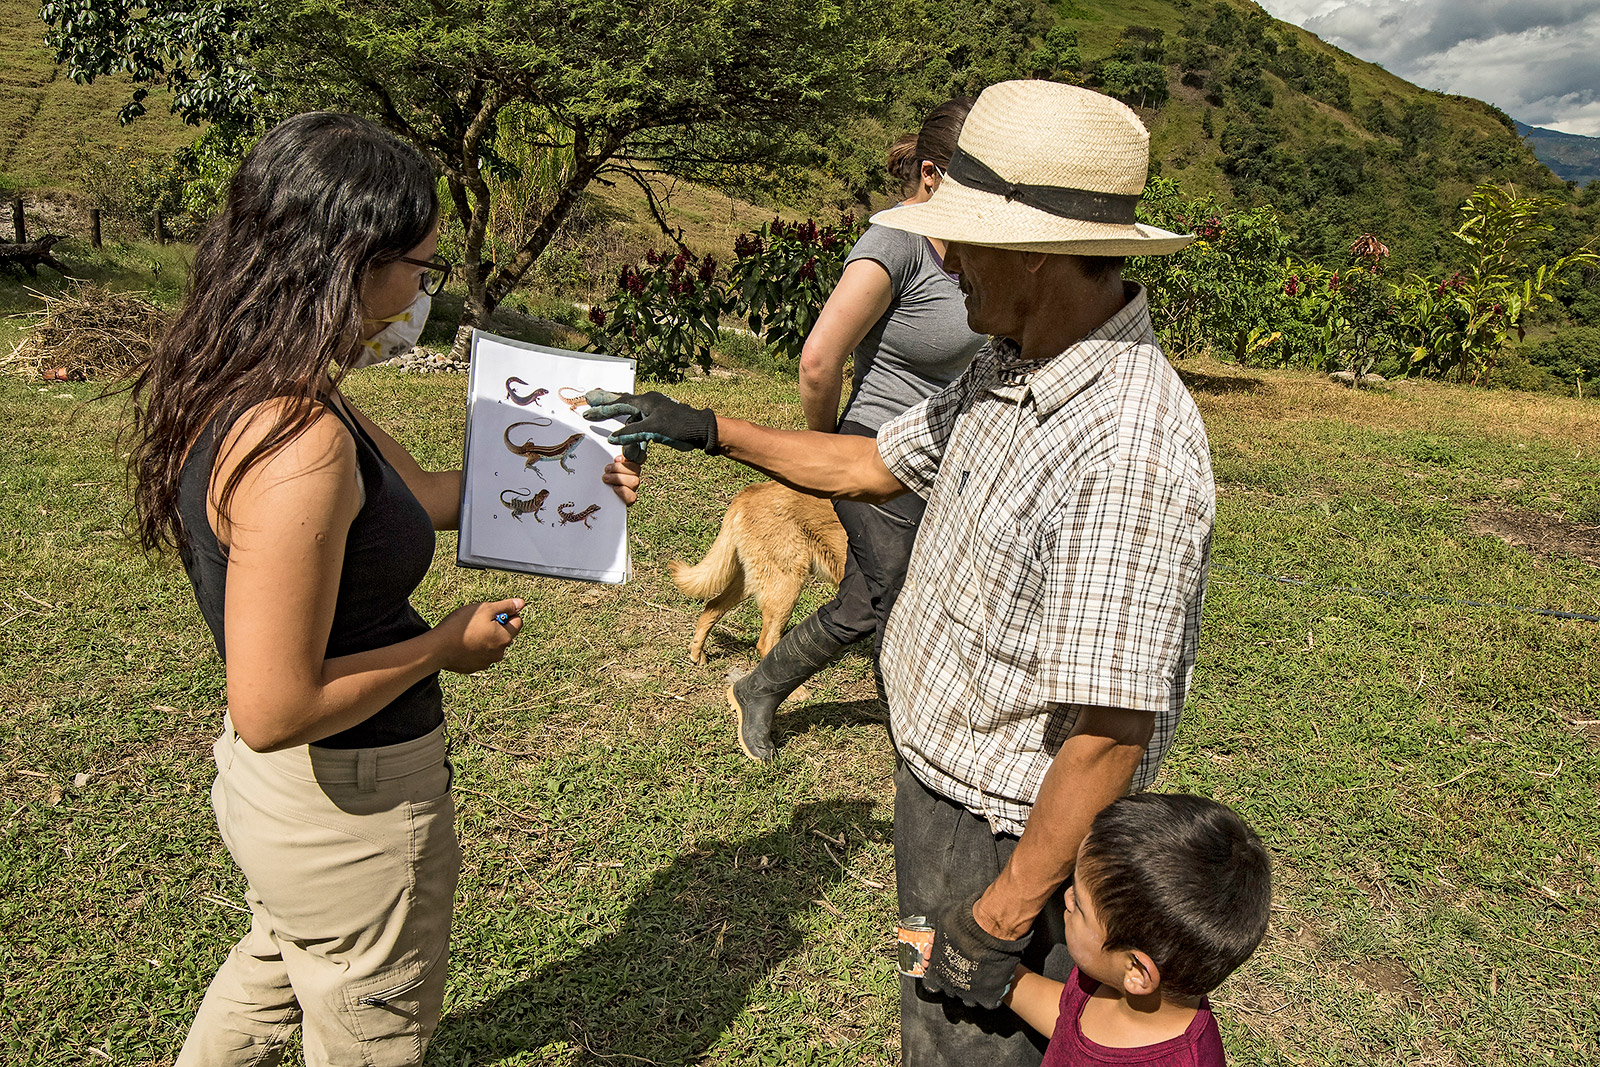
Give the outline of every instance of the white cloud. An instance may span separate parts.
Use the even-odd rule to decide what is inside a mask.
[[[1487,100],[1525,123],[1600,137],[1600,22],[1600,0],[1344,0],[1265,0],[1263,6],[1276,17],[1300,25],[1360,58],[1379,63],[1392,72],[1425,87]]]

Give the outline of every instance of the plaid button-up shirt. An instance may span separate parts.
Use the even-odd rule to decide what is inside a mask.
[[[1216,502],[1207,439],[1195,402],[1156,344],[1143,289],[1130,284],[1125,309],[1029,376],[1008,372],[1019,354],[1011,340],[991,340],[957,382],[880,428],[877,448],[890,471],[928,502],[903,587],[887,626],[882,662],[895,745],[919,780],[987,819],[994,832],[1020,835],[1048,768],[1084,705],[1122,708],[1154,715],[1154,735],[1132,781],[1134,791],[1149,786],[1177,728],[1195,660]]]

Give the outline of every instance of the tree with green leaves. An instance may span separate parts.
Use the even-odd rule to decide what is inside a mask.
[[[1441,376],[1454,374],[1458,380],[1479,384],[1488,381],[1512,334],[1523,340],[1526,314],[1541,303],[1552,303],[1559,283],[1578,268],[1600,266],[1600,256],[1585,246],[1538,267],[1529,262],[1529,255],[1553,228],[1545,217],[1557,204],[1549,198],[1519,196],[1514,190],[1487,184],[1479,186],[1461,207],[1462,225],[1451,235],[1466,266],[1441,280],[1414,275],[1401,294],[1407,312],[1401,324],[1412,344],[1411,373]]]
[[[461,237],[466,306],[462,327],[481,324],[523,278],[592,181],[637,182],[663,227],[667,228],[653,179],[670,174],[721,185],[815,161],[835,126],[884,106],[916,48],[900,14],[855,0],[773,0],[758,6],[735,0],[709,0],[692,8],[617,0],[158,0],[50,0],[43,9],[62,60],[80,81],[119,71],[132,76],[139,108],[149,85],[169,85],[185,118],[236,120],[264,107],[269,117],[307,108],[333,108],[367,114],[424,150],[439,168]],[[537,148],[552,185],[537,204],[537,220],[522,220],[523,240],[497,261],[487,254],[497,183],[523,177],[516,157]]]
[[[45,0],[39,13],[48,26],[45,42],[56,50],[55,58],[76,82],[87,83],[102,75],[122,74],[131,78],[135,89],[118,117],[125,124],[146,113],[145,102],[153,85],[172,92],[172,110],[190,123],[250,124],[255,114],[260,86],[248,57],[254,41],[253,19],[258,7],[252,0]]]

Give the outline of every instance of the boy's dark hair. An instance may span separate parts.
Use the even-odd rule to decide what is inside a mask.
[[[1259,838],[1230,808],[1197,796],[1143,793],[1119,799],[1098,814],[1085,840],[1077,869],[1079,881],[1089,890],[1097,915],[1106,930],[1106,951],[1137,949],[1149,955],[1160,972],[1160,989],[1168,997],[1208,994],[1252,954],[1268,928],[1272,861]]]

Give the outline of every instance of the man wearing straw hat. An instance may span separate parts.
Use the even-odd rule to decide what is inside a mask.
[[[947,270],[959,274],[971,329],[993,336],[960,380],[866,438],[775,430],[680,405],[663,396],[591,394],[592,416],[632,419],[610,439],[618,444],[653,441],[730,456],[802,491],[878,502],[911,490],[927,498],[927,511],[885,639],[882,666],[897,757],[894,842],[901,922],[923,915],[935,933],[925,976],[902,979],[902,1051],[906,1064],[1039,1064],[1043,1045],[999,1005],[1019,960],[1060,980],[1072,967],[1063,943],[1061,890],[1093,815],[1118,796],[1149,786],[1178,724],[1195,656],[1215,508],[1206,434],[1195,405],[1156,343],[1143,288],[1121,280],[1121,256],[1173,253],[1192,239],[1135,223],[1133,210],[1147,178],[1148,134],[1131,108],[1084,88],[1033,80],[996,84],[978,97],[947,174],[930,201],[877,214],[874,223],[948,241]],[[767,723],[730,699],[741,730]]]

